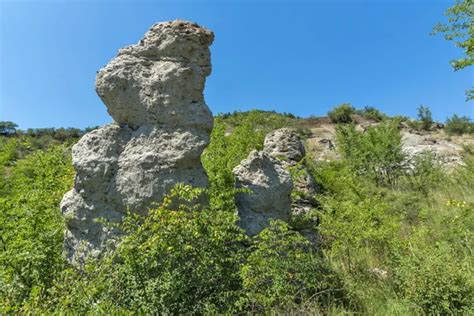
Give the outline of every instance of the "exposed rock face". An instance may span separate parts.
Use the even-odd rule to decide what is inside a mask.
[[[121,49],[116,57],[98,73],[96,81],[96,91],[106,105],[109,113],[119,125],[125,124],[133,127],[149,124],[165,124],[177,127],[195,127],[210,131],[212,127],[212,115],[204,101],[203,92],[206,77],[211,73],[210,53],[208,48],[212,43],[214,36],[212,32],[192,23],[177,20],[171,22],[155,24],[138,44]]]
[[[461,154],[462,150],[462,146],[445,140],[441,138],[437,139],[428,135],[420,135],[402,131],[402,141],[403,151],[407,154],[410,159],[424,152],[428,152],[432,153],[439,163],[445,167],[450,168],[463,164],[463,160]]]
[[[250,235],[256,235],[268,225],[270,219],[280,219],[288,222],[291,216],[308,212],[317,204],[313,197],[317,193],[315,181],[303,163],[301,162],[305,155],[305,148],[296,132],[288,128],[281,128],[270,133],[265,137],[263,152],[254,151],[233,170],[238,188],[248,188],[252,193],[237,194],[236,202],[240,219],[240,225]],[[291,195],[292,190],[296,193],[292,200]],[[310,237],[314,239],[314,234],[309,233]]]
[[[298,135],[294,130],[287,128],[282,128],[269,133],[266,137],[264,143],[264,151],[273,157],[280,160],[284,167],[292,171],[292,179],[296,193],[292,203],[292,210],[293,214],[298,214],[307,212],[316,205],[313,197],[316,193],[316,187],[315,180],[304,165],[299,162],[305,157],[305,148]]]
[[[252,151],[249,155],[247,159],[243,160],[233,171],[236,178],[236,187],[249,189],[251,193],[239,193],[236,198],[236,202],[240,219],[239,225],[245,230],[248,235],[255,235],[268,226],[270,219],[280,219],[286,221],[290,220],[291,212],[291,199],[292,183],[290,173],[283,168],[279,161],[262,151]]]
[[[98,222],[99,218],[112,222],[119,222],[127,211],[144,213],[153,205],[160,202],[165,194],[178,182],[203,187],[207,186],[208,180],[200,161],[200,155],[208,144],[213,120],[212,115],[204,101],[203,92],[205,81],[211,70],[209,47],[213,40],[213,33],[192,23],[177,20],[154,25],[139,43],[120,50],[117,56],[97,74],[96,89],[115,122],[88,133],[73,147],[73,163],[76,173],[74,188],[64,196],[61,207],[66,219],[65,249],[69,260],[74,263],[89,255],[97,256],[118,232]]]
[[[293,165],[303,159],[305,155],[305,149],[298,135],[292,130],[288,128],[281,128],[270,133],[266,135],[264,142],[264,151],[270,155],[281,160],[285,164]]]

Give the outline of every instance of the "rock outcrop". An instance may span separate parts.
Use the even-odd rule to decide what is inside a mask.
[[[463,149],[462,146],[446,140],[441,137],[434,137],[427,133],[427,135],[420,135],[412,133],[406,131],[402,131],[402,144],[403,152],[411,159],[425,152],[431,153],[441,165],[449,169],[463,164],[463,161],[461,153]]]
[[[239,225],[245,230],[248,235],[255,235],[269,225],[270,219],[280,219],[286,221],[290,220],[291,212],[291,199],[292,183],[290,173],[284,169],[280,162],[265,152],[255,150],[233,170],[236,180],[236,187],[247,189],[251,192],[238,193],[236,197],[239,219]]]
[[[117,56],[97,74],[96,89],[115,122],[88,133],[73,148],[73,163],[76,173],[74,188],[64,196],[61,207],[66,219],[65,250],[69,261],[75,263],[90,255],[97,256],[118,233],[114,228],[104,225],[103,221],[115,223],[121,220],[127,211],[145,213],[153,205],[160,202],[165,194],[177,183],[184,183],[202,187],[208,186],[208,179],[200,161],[200,156],[209,142],[213,119],[212,114],[204,101],[203,92],[206,77],[211,71],[209,47],[214,39],[212,32],[193,23],[177,20],[154,25],[139,43],[120,50]]]
[[[304,158],[305,154],[305,150],[304,146],[296,132],[291,129],[287,128],[283,128],[273,131],[266,135],[264,142],[264,151],[275,158],[279,159],[285,165],[292,166]]]
[[[301,160],[305,157],[305,148],[296,132],[288,128],[281,128],[270,133],[265,137],[263,151],[252,151],[247,159],[243,160],[233,171],[236,178],[236,187],[249,189],[251,193],[241,193],[237,195],[236,200],[241,227],[245,229],[248,235],[255,235],[268,226],[270,219],[278,219],[288,221],[292,215],[307,213],[317,204],[313,197],[317,193],[315,181]],[[292,191],[296,194],[291,197]]]
[[[317,191],[315,180],[305,166],[301,162],[305,155],[305,148],[300,138],[294,130],[287,128],[281,128],[268,134],[265,138],[263,151],[275,158],[279,160],[286,169],[291,171],[294,190],[292,205],[292,214],[298,214],[305,213],[311,210],[316,204],[314,197]]]

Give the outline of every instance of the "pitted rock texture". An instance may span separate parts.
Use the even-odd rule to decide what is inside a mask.
[[[264,142],[264,151],[270,155],[281,160],[285,165],[285,163],[293,165],[303,159],[305,155],[305,150],[304,146],[299,137],[294,130],[287,128],[282,128],[269,133],[266,136]]]
[[[305,148],[299,136],[294,130],[287,128],[282,128],[269,133],[265,138],[263,151],[267,153],[271,156],[279,160],[285,168],[291,171],[295,194],[292,203],[292,213],[297,214],[306,213],[316,206],[316,202],[314,196],[317,192],[316,182],[304,164],[300,163],[305,156]]]
[[[283,168],[279,161],[262,151],[252,151],[247,158],[240,163],[233,171],[236,178],[236,188],[242,188],[249,189],[250,193],[239,193],[236,197],[239,219],[239,225],[245,230],[248,235],[255,235],[268,226],[270,219],[280,219],[286,221],[290,220],[291,212],[291,199],[292,183],[290,173]]]
[[[161,202],[163,197],[178,182],[206,188],[208,179],[200,161],[201,154],[209,143],[213,120],[212,115],[204,101],[203,92],[205,81],[211,70],[209,46],[213,39],[213,33],[193,23],[178,20],[154,25],[146,34],[139,44],[122,49],[114,59],[97,74],[96,90],[108,108],[109,112],[116,122],[87,133],[72,149],[73,163],[76,173],[74,188],[65,195],[60,206],[66,220],[65,249],[68,260],[73,263],[79,263],[88,256],[97,256],[109,245],[114,247],[114,238],[121,233],[103,222],[117,223],[122,220],[127,211],[145,214],[149,208]]]
[[[121,49],[116,57],[98,73],[96,81],[96,91],[106,105],[109,113],[118,124],[125,124],[133,127],[149,124],[167,124],[182,127],[195,127],[210,131],[212,127],[212,115],[204,101],[203,92],[206,77],[211,73],[210,52],[208,48],[213,42],[214,36],[212,32],[193,23],[177,20],[170,22],[160,23],[153,26],[138,44]]]

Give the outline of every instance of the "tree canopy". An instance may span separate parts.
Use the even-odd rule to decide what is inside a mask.
[[[473,65],[474,63],[474,24],[473,20],[474,14],[474,0],[465,0],[463,1],[457,0],[455,5],[445,11],[445,16],[449,19],[447,24],[438,23],[433,30],[433,34],[443,33],[446,40],[454,42],[456,46],[462,49],[464,53],[464,57],[458,58],[451,61],[451,65],[455,71],[460,70]],[[474,88],[471,88],[466,91],[467,99],[470,100],[474,99]]]

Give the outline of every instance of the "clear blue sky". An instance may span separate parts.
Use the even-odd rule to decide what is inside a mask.
[[[301,116],[324,115],[332,106],[349,101],[356,107],[375,106],[387,113],[415,116],[419,104],[429,105],[436,119],[444,121],[447,116],[456,113],[474,117],[474,102],[466,103],[464,91],[473,85],[474,77],[472,68],[454,73],[448,60],[462,55],[460,51],[440,36],[429,36],[434,23],[444,20],[442,13],[454,2],[446,0],[411,0],[243,1],[126,1],[84,0],[42,1],[0,0],[1,37],[0,68],[0,120],[16,121],[21,128],[38,127],[82,127],[100,125],[112,121],[94,90],[95,72],[113,57],[119,48],[138,42],[149,27],[156,22],[180,18],[194,21],[213,30],[216,36],[212,51],[213,72],[207,81],[205,93],[207,102],[214,113],[255,108],[293,113]]]

